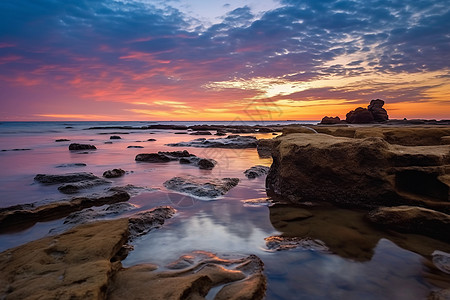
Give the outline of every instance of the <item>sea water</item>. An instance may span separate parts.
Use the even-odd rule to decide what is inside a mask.
[[[403,238],[408,243],[409,236],[396,237],[380,232],[374,233],[370,245],[352,253],[351,243],[359,244],[358,240],[350,237],[363,227],[361,213],[334,208],[313,212],[315,218],[322,220],[321,227],[324,234],[311,237],[327,242],[330,238],[330,251],[322,251],[300,248],[282,251],[272,251],[266,247],[265,238],[275,235],[294,235],[306,228],[302,221],[294,222],[294,227],[286,231],[275,225],[273,209],[260,200],[267,199],[264,177],[253,179],[246,178],[243,171],[255,165],[271,166],[271,158],[260,158],[255,149],[174,148],[165,144],[191,140],[202,136],[191,136],[187,134],[175,134],[181,130],[141,130],[137,127],[155,124],[176,125],[230,125],[229,122],[0,122],[0,151],[0,166],[0,207],[36,202],[42,203],[67,199],[68,195],[61,194],[55,186],[44,186],[34,181],[35,174],[61,174],[75,172],[91,172],[101,177],[104,171],[120,167],[128,172],[125,176],[113,178],[107,187],[130,185],[152,188],[157,190],[133,195],[129,202],[136,207],[135,211],[150,209],[162,205],[170,205],[177,209],[177,214],[162,227],[134,241],[134,249],[122,263],[126,267],[142,263],[156,263],[162,268],[182,255],[196,250],[200,250],[223,254],[257,255],[263,260],[268,281],[267,299],[425,299],[431,291],[438,289],[433,283],[427,280],[427,266],[423,263],[430,258],[417,254],[428,250],[420,251],[420,243],[434,243],[418,237],[414,247],[400,247]],[[225,195],[213,201],[201,200],[167,190],[162,183],[173,177],[185,175],[203,176],[213,178],[236,177],[240,179],[239,184]],[[215,159],[218,163],[213,170],[205,170],[176,162],[160,163],[148,163],[136,162],[134,158],[138,153],[185,150],[198,156]],[[46,222],[41,222],[28,229],[0,235],[0,251],[58,232],[63,224],[63,219]],[[95,145],[98,150],[75,152],[67,150],[70,143],[82,143]],[[129,126],[129,129],[88,129],[92,127],[108,127]],[[272,133],[256,133],[251,135],[261,138],[273,138]],[[436,243],[440,250],[448,251],[448,244]],[[292,122],[266,122],[261,125],[287,124]],[[341,220],[356,220],[349,225],[341,226]],[[256,125],[257,122],[246,122],[232,125]],[[316,229],[301,233],[308,237]],[[118,135],[122,139],[110,140],[111,135]],[[102,186],[94,189],[97,193],[106,187]],[[128,146],[141,146],[144,148],[128,148]],[[342,240],[337,232],[344,232]],[[70,141],[56,142],[57,138]],[[218,138],[212,135],[205,138]]]

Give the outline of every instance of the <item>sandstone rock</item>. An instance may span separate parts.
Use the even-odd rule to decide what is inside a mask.
[[[94,145],[84,144],[73,143],[69,145],[69,150],[95,150],[97,149]]]
[[[254,178],[262,176],[267,174],[269,170],[269,167],[260,165],[256,165],[244,171],[245,176],[248,178]]]
[[[77,193],[82,190],[91,188],[97,186],[112,183],[109,181],[99,178],[97,179],[89,180],[74,182],[62,184],[62,185],[58,187],[58,189],[61,193],[70,194]]]
[[[142,220],[143,230],[147,231],[156,226],[160,226],[164,217],[171,217],[173,213],[164,214],[160,211],[172,211],[173,209],[162,207],[143,213],[139,216],[114,220],[97,222],[81,225],[62,234],[41,239],[0,253],[0,298],[5,299],[106,299],[107,295],[113,299],[118,297],[110,290],[121,288],[128,291],[129,285],[124,286],[115,284],[113,289],[111,282],[115,275],[126,273],[121,267],[120,261],[125,256],[124,251],[130,247],[126,244],[130,237],[130,231],[134,230],[136,222],[130,220],[134,218]],[[138,287],[144,287],[148,284],[142,284],[144,277],[141,273],[135,282]],[[158,286],[158,290],[172,291],[172,284]],[[147,296],[152,294],[147,291]],[[133,297],[137,296],[132,291]]]
[[[126,172],[123,169],[117,168],[114,169],[105,171],[103,174],[103,177],[108,178],[115,178],[123,176]]]
[[[47,185],[52,185],[57,184],[77,182],[81,181],[85,181],[101,179],[102,178],[98,177],[91,173],[81,172],[77,173],[70,173],[54,175],[50,174],[37,174],[34,178],[34,180],[40,183]]]
[[[180,147],[189,147],[212,148],[232,148],[236,149],[243,148],[256,148],[257,144],[257,139],[253,136],[247,136],[231,135],[225,138],[209,139],[200,138],[202,139],[197,139],[187,142],[183,142],[167,144],[167,146]]]
[[[140,265],[122,270],[116,274],[109,289],[108,298],[112,300],[128,298],[131,293],[135,299],[203,299],[213,287],[224,285],[218,292],[214,299],[219,300],[229,299],[254,300],[264,299],[266,287],[266,280],[263,274],[263,263],[257,256],[251,255],[246,257],[231,259],[222,259],[211,253],[200,251],[196,251],[190,254],[186,255],[179,259],[187,263],[179,265],[176,261],[172,265],[177,265],[176,269],[169,266],[170,271],[160,272],[156,271],[157,266],[149,264]]]
[[[372,222],[389,229],[408,233],[423,234],[443,241],[450,242],[450,215],[421,207],[401,206],[396,207],[381,207],[368,213],[367,218]]]
[[[17,227],[27,228],[33,225],[37,222],[58,219],[66,216],[73,212],[82,210],[82,209],[94,206],[102,206],[102,205],[128,201],[130,199],[130,195],[126,192],[122,191],[116,191],[112,192],[107,192],[100,196],[86,197],[79,197],[41,205],[37,206],[30,205],[22,207],[18,206],[13,206],[9,208],[3,208],[0,212],[0,231],[5,231],[13,229]]]
[[[129,211],[136,208],[134,205],[127,202],[120,202],[109,205],[105,207],[93,207],[84,209],[80,211],[74,212],[70,214],[65,218],[64,223],[65,224],[79,225],[98,220],[102,218],[116,216],[124,212]]]
[[[271,158],[272,154],[272,150],[275,145],[277,144],[277,140],[275,139],[259,139],[257,145],[257,150],[259,157],[264,158]]]
[[[320,123],[321,124],[328,124],[326,125],[333,124],[340,124],[341,122],[340,118],[338,116],[334,117],[330,117],[326,116],[324,117],[323,117]]]
[[[365,208],[371,208],[379,206],[391,206],[415,203],[442,211],[450,211],[449,191],[450,187],[449,169],[450,159],[450,150],[446,146],[424,147],[408,147],[391,145],[379,138],[356,139],[336,137],[320,134],[291,134],[284,137],[277,137],[273,154],[273,162],[266,180],[266,185],[270,192],[284,197],[295,203],[308,201],[315,202],[319,201],[332,202],[342,205]]]
[[[354,110],[346,114],[346,122],[350,123],[351,124],[362,124],[371,123],[375,120],[371,112],[367,109],[360,107],[359,107]]]
[[[230,189],[234,187],[238,184],[239,180],[238,178],[221,178],[223,179],[215,178],[197,177],[188,175],[184,177],[175,177],[165,182],[164,181],[164,186],[168,189],[183,193],[187,193],[196,197],[212,199],[210,198],[216,198],[227,193]]]

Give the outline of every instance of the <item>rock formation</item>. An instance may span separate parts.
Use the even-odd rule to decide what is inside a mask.
[[[450,150],[447,146],[421,147],[409,147],[392,145],[380,138],[368,138],[360,139],[337,137],[321,134],[290,134],[283,137],[276,138],[276,145],[273,150],[273,162],[265,183],[271,192],[282,196],[295,203],[310,201],[314,202],[323,201],[354,207],[372,208],[380,206],[417,205],[446,212],[450,211],[449,191],[450,187]]]
[[[69,150],[75,150],[73,151],[80,150],[95,150],[97,149],[94,145],[84,144],[73,143],[69,145]]]
[[[188,147],[211,148],[231,148],[235,149],[246,148],[256,148],[257,144],[257,140],[255,136],[251,136],[230,135],[225,138],[209,139],[201,138],[197,139],[187,142],[183,142],[167,144],[167,146],[180,147]]]
[[[227,192],[238,184],[239,180],[238,178],[221,178],[223,179],[215,178],[199,177],[188,175],[184,177],[175,177],[165,182],[164,181],[164,186],[168,189],[183,193],[186,193],[196,197],[212,199],[212,198],[216,198],[227,193]]]
[[[388,120],[388,116],[387,112],[383,107],[384,101],[380,99],[371,100],[371,101],[367,109],[365,108],[359,107],[354,110],[350,111],[346,116],[346,122],[352,124],[360,124],[376,122],[384,122]]]
[[[341,122],[340,118],[338,116],[334,117],[330,117],[327,116],[323,117],[320,123],[321,124],[329,125],[332,124],[340,124]]]

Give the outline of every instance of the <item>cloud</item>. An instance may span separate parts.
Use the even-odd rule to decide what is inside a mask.
[[[325,99],[346,99],[350,101],[367,101],[370,94],[383,94],[389,96],[393,102],[433,100],[438,95],[427,90],[447,86],[444,76],[450,72],[450,8],[440,0],[377,0],[368,2],[360,0],[281,0],[281,7],[257,15],[247,6],[237,8],[225,14],[219,23],[208,27],[196,25],[199,21],[160,1],[50,0],[2,0],[0,4],[0,89],[9,91],[10,98],[1,101],[15,101],[12,91],[21,86],[39,86],[64,91],[85,101],[102,101],[125,103],[143,102],[158,106],[155,102],[166,103],[167,110],[175,109],[170,103],[183,102],[187,109],[203,107],[211,112],[220,112],[213,102],[244,102],[257,98],[289,97],[293,101]],[[421,80],[419,85],[412,79],[397,89],[392,83],[405,74],[410,74],[412,78],[425,73],[428,81]],[[356,86],[344,86],[349,81],[361,83]],[[378,80],[362,82],[368,76]],[[29,101],[37,98],[31,93]],[[140,109],[130,106],[129,110]]]

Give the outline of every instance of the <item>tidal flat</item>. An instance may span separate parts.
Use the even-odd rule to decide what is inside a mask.
[[[7,299],[121,299],[125,298],[172,299],[190,298],[222,299],[446,299],[450,292],[449,198],[450,154],[448,125],[416,125],[396,123],[389,125],[343,126],[292,125],[287,122],[235,125],[222,122],[208,124],[194,123],[99,122],[5,122],[0,125],[0,151],[0,162],[4,169],[0,176],[0,297]]]

